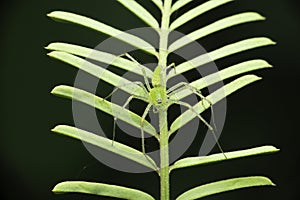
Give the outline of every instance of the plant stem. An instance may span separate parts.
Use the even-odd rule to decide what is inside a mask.
[[[169,169],[169,150],[168,141],[169,139],[168,132],[167,109],[163,108],[164,109],[159,110],[159,116],[160,138],[160,192],[161,200],[169,200],[170,196]],[[160,33],[160,38],[159,61],[158,65],[165,69],[167,65],[167,59],[168,53],[167,51],[168,45],[169,27],[171,11],[172,0],[165,0],[163,9],[162,13],[162,17]],[[162,70],[160,80],[162,88],[166,89],[166,70]]]

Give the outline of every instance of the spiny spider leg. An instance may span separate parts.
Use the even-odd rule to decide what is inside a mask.
[[[143,78],[144,78],[145,83],[148,90],[149,92],[151,89],[150,84],[145,71],[142,67],[142,65],[135,59],[130,55],[131,54],[126,53],[124,55],[137,64],[141,69],[144,76]]]
[[[115,133],[116,130],[116,126],[117,116],[118,115],[114,116],[113,131],[113,135],[112,144],[112,146],[115,140],[116,131]],[[134,97],[135,99],[135,96],[131,95],[126,101],[122,107],[124,110],[125,108],[130,102]]]
[[[142,151],[144,155],[149,162],[151,164],[155,167],[157,172],[159,173],[159,167],[158,169],[156,163],[153,163],[153,161],[149,159],[149,158],[146,153],[145,147],[144,134],[144,121],[146,116],[153,105],[150,103],[149,103],[146,108],[142,116],[141,125],[141,135],[142,147]]]
[[[124,110],[126,106],[130,103],[132,99],[136,98],[137,99],[143,100],[143,101],[147,102],[147,99],[144,98],[140,96],[132,95],[126,100],[126,101],[122,107]],[[114,115],[113,131],[113,140],[112,144],[113,146],[113,142],[115,141],[115,136],[116,122],[118,118],[117,115],[118,117],[118,113],[116,113],[115,117]],[[136,82],[136,84],[140,84],[138,83],[142,84],[140,86],[144,89],[146,93],[148,93],[147,90],[144,85],[140,82]],[[121,88],[116,88],[110,95],[110,96],[119,89]],[[122,87],[125,86],[124,84]],[[105,99],[108,98],[107,96]]]
[[[140,81],[136,81],[131,83],[125,84],[123,85],[115,88],[109,95],[102,99],[105,100],[111,96],[120,89],[124,87],[127,87],[129,85],[134,84],[138,85],[143,89],[146,94],[148,94],[148,92],[146,88],[144,87],[143,83],[139,82]],[[127,99],[127,100],[123,106],[124,110],[125,108],[130,102],[133,98],[137,98],[147,102],[147,100],[141,97],[136,96],[132,95]],[[114,116],[113,129],[113,131],[112,146],[115,140],[116,124],[117,116]]]
[[[176,73],[176,70],[175,65],[176,67],[175,63],[172,63],[166,67],[165,70],[161,70],[160,73],[161,76],[164,72],[165,73],[167,74],[167,70],[171,68],[173,68]]]
[[[142,116],[141,123],[141,134],[142,146],[142,150],[143,154],[146,154],[145,149],[144,133],[144,122],[145,118],[149,111],[152,106],[152,105],[153,104],[149,103],[146,108]]]
[[[144,132],[143,125],[144,127],[144,121],[146,116],[150,109],[152,105],[153,104],[148,104],[145,110],[141,119],[141,135],[142,147],[142,151],[146,158],[152,166],[153,165],[156,169],[157,173],[159,170],[156,165],[156,163],[153,163],[153,161],[149,159],[149,158],[146,154],[145,149]],[[126,101],[122,107],[124,109],[131,101],[131,100],[135,98],[138,99],[145,101],[146,100],[142,97],[138,97],[138,96],[131,95]],[[118,119],[116,115],[114,118],[113,139],[112,144],[112,146],[115,138],[116,120]]]
[[[173,68],[176,75],[176,67],[175,63],[172,63],[166,67],[166,71],[167,70],[171,68]]]
[[[172,101],[172,103],[184,106],[188,108],[193,112],[194,112],[199,119],[207,126],[212,133],[215,141],[219,149],[226,159],[227,159],[227,157],[224,152],[216,136],[216,134],[214,130],[208,122],[206,122],[206,121],[201,115],[197,113],[193,107],[189,104],[185,102],[179,101]]]
[[[126,84],[124,84],[121,86],[116,86],[116,88],[108,95],[104,98],[103,99],[107,100],[107,98],[109,98],[111,96],[120,89],[124,87],[127,87],[129,85],[135,84],[139,86],[143,89],[146,94],[148,94],[148,92],[146,88],[145,88],[143,83],[139,81],[134,81],[134,82]]]
[[[188,89],[194,94],[200,97],[202,99],[200,100],[204,100],[206,101],[210,104],[211,110],[212,108],[213,110],[212,105],[212,104],[207,98],[202,95],[201,91],[196,88],[185,82],[181,82],[177,84],[167,90],[168,97],[169,96],[170,96],[174,94],[175,94],[176,97],[176,94],[174,93],[177,93],[183,90]],[[203,108],[204,106],[205,108],[204,101],[202,101]],[[212,109],[212,113],[213,113],[213,111]]]
[[[142,82],[136,81],[131,83],[125,84],[121,86],[116,87],[109,95],[102,99],[105,100],[111,96],[120,89],[124,87],[127,87],[128,85],[135,84],[139,86],[143,89],[146,94],[148,94],[148,92],[146,88],[145,87]],[[143,100],[143,101],[148,102],[147,99],[144,98],[140,96],[135,95],[131,95],[126,101],[122,107],[124,110],[125,108],[130,102],[133,98],[135,98]],[[115,140],[116,124],[117,118],[118,120],[117,115],[118,115],[117,113],[114,117],[113,127],[113,131],[112,146]]]
[[[168,97],[174,94],[179,92],[183,90],[188,89],[194,94],[200,97],[201,98],[203,107],[205,107],[204,103],[203,99],[204,100],[210,104],[210,106],[212,118],[213,125],[216,130],[217,130],[217,127],[215,122],[213,105],[211,101],[209,101],[206,97],[202,95],[201,91],[187,83],[183,82],[180,82],[167,90]]]
[[[205,99],[205,98],[201,93],[201,91],[196,88],[192,86],[188,83],[184,82],[179,82],[181,83],[178,83],[167,90],[167,94],[169,95],[173,95],[171,94],[176,93],[186,89],[190,89],[193,92],[194,91],[198,92],[200,97]]]

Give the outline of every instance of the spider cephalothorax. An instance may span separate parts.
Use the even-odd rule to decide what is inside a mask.
[[[149,99],[151,104],[153,104],[153,106],[160,107],[163,105],[166,105],[167,101],[167,97],[166,92],[162,87],[154,87],[156,88],[152,88],[149,93]]]

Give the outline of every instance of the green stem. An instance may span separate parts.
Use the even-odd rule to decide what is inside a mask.
[[[159,112],[159,116],[160,138],[160,184],[161,200],[170,200],[170,194],[169,171],[169,153],[168,138],[169,140],[168,132],[167,109],[160,109]],[[171,10],[172,0],[164,0],[164,7],[162,13],[162,19],[160,33],[160,38],[159,61],[158,65],[165,69],[167,65],[168,51],[167,53],[168,43],[169,29]],[[162,88],[166,91],[166,71],[162,70],[160,79]]]

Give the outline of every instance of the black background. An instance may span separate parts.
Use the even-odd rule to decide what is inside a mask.
[[[66,180],[84,180],[123,185],[143,190],[159,197],[159,179],[153,174],[129,174],[113,170],[97,162],[78,141],[53,134],[49,131],[57,124],[73,124],[72,117],[71,102],[51,96],[49,92],[56,84],[73,84],[76,73],[74,68],[48,58],[43,47],[53,41],[63,41],[93,47],[106,38],[106,36],[78,26],[54,22],[46,17],[46,13],[55,10],[65,10],[89,16],[124,30],[145,26],[142,22],[115,1],[111,0],[61,1],[29,1],[12,0],[1,4],[1,49],[1,136],[1,199],[99,199],[99,197],[80,195],[53,195],[50,190],[56,183]],[[271,63],[275,68],[256,72],[265,79],[229,97],[226,124],[221,137],[222,146],[226,151],[271,144],[281,149],[281,153],[225,162],[225,163],[179,170],[172,174],[172,199],[187,189],[204,183],[226,178],[251,175],[264,175],[270,177],[278,187],[252,188],[213,196],[206,199],[299,199],[297,190],[299,174],[298,170],[299,152],[298,114],[297,81],[300,72],[299,59],[300,12],[296,0],[278,0],[252,1],[240,0],[214,10],[194,20],[188,25],[178,28],[181,32],[188,33],[192,30],[222,17],[244,11],[256,11],[267,17],[267,21],[239,26],[214,34],[199,41],[208,51],[228,43],[255,36],[268,36],[277,42],[276,46],[257,49],[220,60],[216,63],[221,68],[251,58],[263,58]],[[158,12],[152,4],[139,0],[157,16]],[[196,0],[185,8],[186,10],[204,1]],[[176,14],[180,16],[185,10],[183,9]]]

